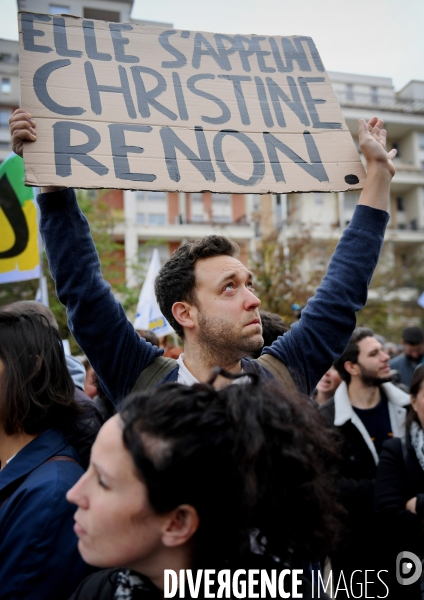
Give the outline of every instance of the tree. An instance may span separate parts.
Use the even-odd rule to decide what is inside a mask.
[[[370,286],[370,297],[365,307],[358,315],[358,325],[371,327],[375,332],[382,335],[391,341],[400,342],[402,329],[407,326],[412,325],[424,326],[424,311],[417,303],[418,295],[424,291],[424,254],[421,245],[414,243],[404,243],[394,242],[389,233],[386,239],[380,259]]]
[[[279,314],[284,322],[289,324],[295,320],[295,311],[292,307],[296,304],[303,308],[309,298],[313,296],[324,275],[330,258],[334,250],[335,244],[334,240],[315,240],[310,229],[304,228],[292,236],[276,231],[267,237],[258,242],[256,251],[250,256],[250,265],[255,277],[255,286],[261,301],[261,308]]]

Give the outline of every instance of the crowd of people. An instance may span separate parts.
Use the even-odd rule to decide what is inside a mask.
[[[73,189],[43,188],[38,198],[41,230],[59,300],[66,306],[70,330],[87,357],[86,366],[65,355],[53,314],[39,303],[15,303],[0,309],[0,595],[1,599],[66,600],[163,598],[165,570],[199,572],[212,571],[301,572],[300,591],[282,597],[328,597],[322,588],[318,595],[313,574],[332,567],[336,598],[351,597],[346,586],[358,572],[387,571],[387,577],[375,583],[374,597],[421,598],[420,582],[400,589],[395,574],[396,553],[407,550],[422,555],[421,528],[424,511],[424,390],[423,339],[416,327],[404,330],[404,354],[390,360],[381,340],[368,328],[355,328],[356,313],[366,302],[367,290],[383,244],[395,149],[387,154],[382,120],[359,121],[359,140],[369,170],[358,206],[331,259],[326,276],[296,323],[287,329],[278,316],[260,311],[260,301],[254,293],[252,273],[238,260],[238,245],[218,235],[183,244],[163,266],[154,284],[159,307],[183,342],[183,350],[166,355],[154,339],[134,329],[101,275],[99,261],[85,217],[79,209]],[[36,140],[36,126],[30,115],[20,108],[10,117],[13,149],[22,156],[23,143]]]

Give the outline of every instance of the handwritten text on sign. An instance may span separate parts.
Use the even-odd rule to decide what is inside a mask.
[[[317,50],[311,38],[299,36],[291,37],[213,34],[89,20],[80,18],[20,13],[20,50],[22,106],[32,113],[37,125],[37,143],[25,145],[26,183],[33,185],[58,185],[90,188],[109,187],[133,189],[264,193],[271,192],[343,190],[361,187],[365,173]]]

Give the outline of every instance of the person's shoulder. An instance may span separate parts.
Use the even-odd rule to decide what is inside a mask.
[[[32,471],[25,480],[23,484],[27,490],[32,490],[33,494],[37,491],[42,494],[48,488],[55,496],[59,496],[68,490],[84,474],[84,470],[80,463],[78,454],[73,447],[67,445],[55,455],[41,464]]]
[[[389,363],[390,367],[395,368],[401,365],[405,362],[406,358],[404,354],[401,354],[389,360]]]
[[[113,600],[116,588],[116,579],[120,569],[106,569],[93,574],[84,579],[69,600]]]

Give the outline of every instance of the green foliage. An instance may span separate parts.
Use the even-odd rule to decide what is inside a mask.
[[[334,249],[334,242],[314,241],[310,230],[304,229],[295,236],[286,236],[282,238],[280,233],[276,232],[259,242],[255,253],[250,256],[250,266],[255,276],[255,284],[256,292],[261,301],[261,308],[279,315],[287,325],[295,321],[295,312],[291,306],[295,304],[303,307],[309,298],[313,296],[324,275],[330,257]]]

